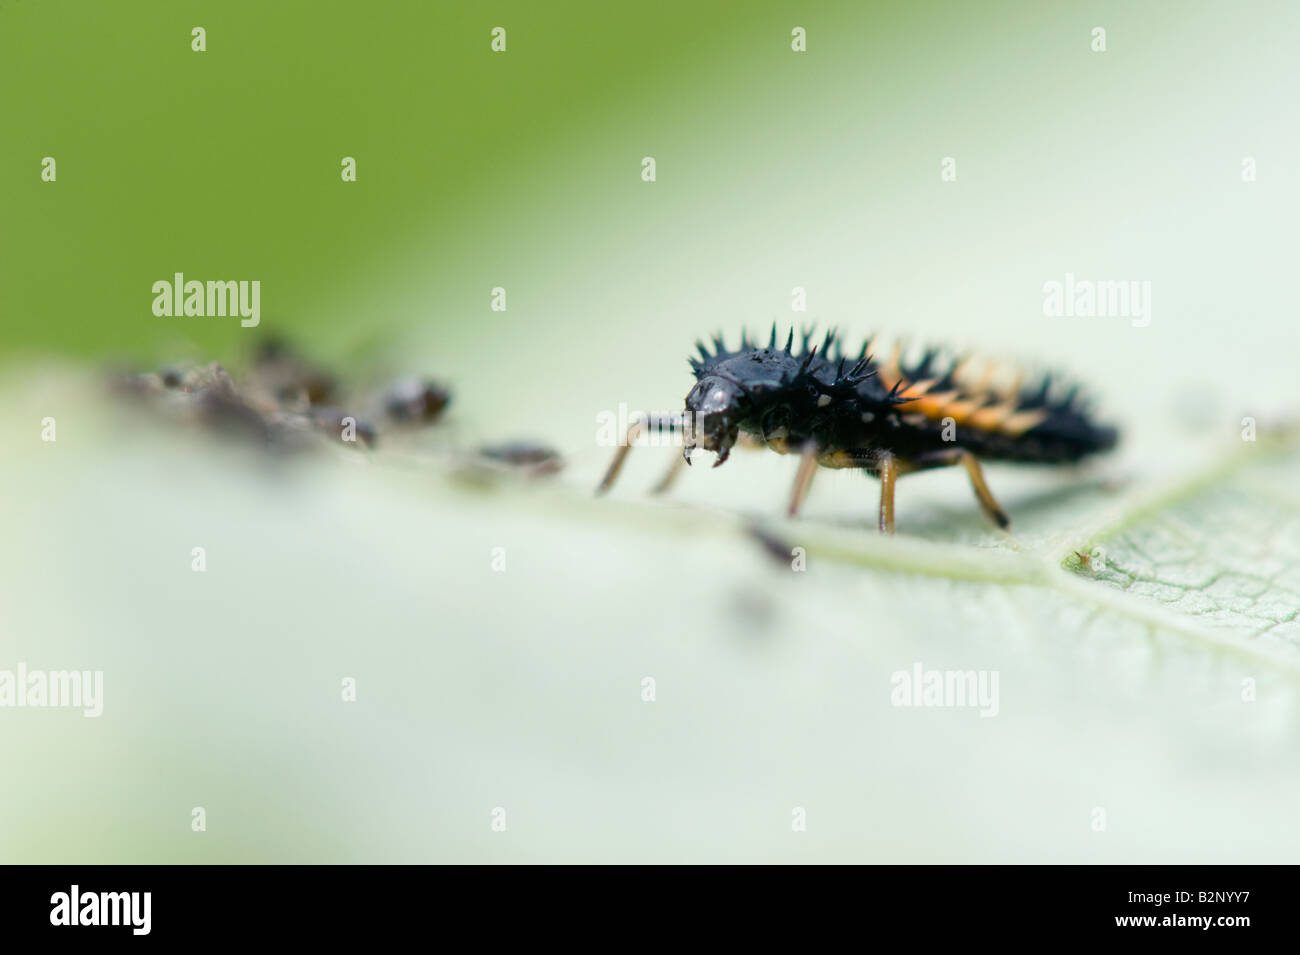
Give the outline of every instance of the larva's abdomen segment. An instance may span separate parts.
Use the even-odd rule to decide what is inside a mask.
[[[966,362],[954,362],[942,376],[921,377],[916,370],[900,364],[896,354],[881,369],[881,381],[909,400],[897,407],[902,423],[943,444],[956,444],[985,459],[1033,463],[1070,463],[1114,447],[1119,436],[1114,428],[1095,424],[1078,398],[1078,388],[1062,388],[1045,375],[1035,387],[1022,387],[1023,376],[1017,375],[1010,386],[996,387],[993,374],[986,372],[973,381]]]
[[[1090,455],[1110,450],[1117,444],[1117,431],[1113,428],[1095,425],[1078,415],[1056,415],[1047,417],[1042,423],[1019,434],[1011,434],[998,430],[969,426],[957,426],[948,433],[954,434],[951,443],[944,439],[944,427],[941,422],[930,421],[927,426],[940,445],[950,443],[968,450],[983,460],[1051,464],[1074,463]]]

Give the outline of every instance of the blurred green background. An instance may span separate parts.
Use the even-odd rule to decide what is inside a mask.
[[[329,359],[398,353],[458,381],[463,407],[490,407],[501,379],[535,382],[527,407],[510,409],[525,431],[582,417],[622,399],[639,406],[676,405],[685,391],[684,356],[697,334],[796,319],[838,324],[856,335],[878,328],[1049,361],[1138,390],[1153,368],[1178,368],[1179,383],[1240,402],[1290,383],[1292,327],[1272,295],[1292,265],[1298,131],[1280,118],[1298,90],[1290,47],[1300,12],[1287,2],[1226,7],[1178,3],[970,4],[609,4],[311,3],[42,3],[0,2],[4,127],[0,303],[6,352],[166,360],[191,343],[198,356],[230,360],[256,335],[287,334]],[[155,318],[150,285],[178,270],[193,278],[261,279],[263,323],[255,332],[226,320]],[[1153,325],[1043,318],[1041,285],[1070,271],[1081,277],[1152,281]],[[791,288],[807,288],[808,313],[790,312]],[[358,159],[358,182],[341,182],[341,157]],[[58,183],[40,181],[40,160],[57,158]],[[508,28],[507,52],[490,51],[491,28]],[[207,29],[207,53],[190,51],[191,27]],[[1257,157],[1259,181],[1240,181],[1244,156]],[[807,29],[807,53],[790,51],[792,27]],[[1107,29],[1107,53],[1089,49],[1094,26]],[[957,160],[957,182],[940,181],[941,158]],[[495,286],[507,288],[508,311],[489,310]],[[658,161],[658,182],[640,180],[645,155]]]
[[[47,711],[5,715],[6,764],[33,768],[3,795],[8,859],[28,861],[297,860],[1276,860],[1294,857],[1295,835],[1276,824],[1298,797],[1291,676],[1279,676],[1273,706],[1244,713],[1233,703],[1241,671],[1124,621],[1024,593],[822,562],[806,579],[772,570],[751,542],[632,504],[661,468],[663,453],[637,452],[614,511],[585,500],[608,451],[593,444],[597,413],[618,407],[676,409],[690,385],[685,359],[696,336],[809,320],[860,336],[879,329],[1070,368],[1127,436],[1115,471],[1143,489],[1209,462],[1237,438],[1241,416],[1282,414],[1295,403],[1294,221],[1300,205],[1295,3],[818,3],[76,2],[0,0],[0,383],[6,396],[4,664],[105,667],[110,701],[99,722]],[[454,388],[452,423],[463,440],[534,436],[569,456],[568,497],[474,497],[430,475],[364,465],[264,486],[258,464],[148,435],[107,416],[84,373],[116,360],[147,367],[182,357],[231,363],[272,334],[361,379],[398,370],[430,372]],[[888,674],[919,659],[929,666],[1002,668],[1003,718],[987,721],[889,708]],[[686,477],[681,498],[716,510],[779,513],[790,463],[766,454]],[[234,318],[155,318],[151,285],[179,270],[189,278],[261,280],[261,326],[243,330]],[[993,547],[960,479],[940,474],[900,489],[900,531]],[[1152,282],[1152,321],[1045,318],[1042,285],[1065,276]],[[1051,539],[1106,514],[1111,501],[1086,496],[1080,511],[1026,513],[1044,479],[995,470],[989,476],[1023,527]],[[819,477],[809,515],[867,528],[875,488],[856,474]],[[486,812],[502,802],[519,811],[511,840],[492,840]],[[339,706],[334,687],[349,672],[362,680],[358,711]],[[815,805],[807,841],[790,841],[790,806]],[[189,833],[189,806],[207,805],[216,822],[204,838]],[[662,701],[647,709],[636,696],[644,673],[661,677]],[[1108,840],[1087,829],[1096,804],[1118,813]],[[59,417],[58,451],[35,441],[44,414]],[[514,556],[504,577],[489,572],[487,552],[501,544]],[[188,571],[194,543],[215,554],[207,577]],[[357,158],[358,182],[340,181],[342,157]],[[42,157],[57,159],[58,182],[41,182]],[[507,52],[490,51],[494,26],[507,28]],[[808,312],[791,312],[793,288],[807,289]],[[807,30],[807,53],[790,50],[793,27]],[[641,181],[642,157],[656,158],[657,182]],[[207,52],[190,51],[194,26],[205,27]],[[507,289],[507,311],[489,308],[495,286]],[[1242,182],[1243,158],[1257,160],[1258,181]]]

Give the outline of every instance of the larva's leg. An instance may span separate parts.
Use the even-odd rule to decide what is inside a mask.
[[[877,458],[877,467],[881,485],[881,493],[879,511],[879,529],[881,533],[894,534],[894,512],[895,484],[899,471],[898,462],[890,452],[882,452]]]
[[[644,418],[637,416],[629,424],[627,432],[622,443],[618,448],[604,476],[596,490],[597,495],[602,494],[609,490],[617,478],[633,443],[639,437],[645,426]]]
[[[684,471],[687,462],[682,454],[674,454],[672,462],[659,481],[652,489],[650,493],[656,495],[665,493],[673,486]],[[684,431],[685,416],[676,416],[669,418],[652,419],[650,426],[661,430]],[[741,432],[736,446],[749,450],[762,449],[766,446],[754,436]]]
[[[672,462],[659,481],[652,489],[650,493],[656,495],[666,493],[675,482],[685,468],[686,462],[684,457],[680,454],[674,454]]]
[[[966,469],[978,500],[984,513],[1000,528],[1005,530],[1010,527],[1010,519],[993,496],[985,480],[981,465],[976,457],[968,452],[964,452],[961,458],[961,462]]]
[[[815,447],[810,443],[809,447],[801,454],[800,461],[791,493],[787,510],[787,516],[792,518],[796,516],[809,491],[818,466]]]
[[[650,429],[657,434],[667,432],[682,432],[685,427],[685,417],[681,415],[655,415],[647,416],[639,414],[630,421],[625,437],[596,491],[597,495],[607,492],[618,477],[631,447],[646,429]],[[680,466],[685,463],[681,455],[677,454],[674,464],[653,489],[651,493],[661,493],[667,490],[678,475]]]
[[[1009,517],[997,502],[987,484],[980,463],[974,455],[964,449],[956,448],[922,455],[910,461],[910,470],[920,470],[961,464],[966,469],[974,491],[983,513],[1000,528],[1005,530],[1011,526]]]

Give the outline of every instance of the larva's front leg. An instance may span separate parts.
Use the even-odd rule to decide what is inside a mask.
[[[806,449],[802,452],[799,465],[791,492],[786,515],[791,518],[796,517],[809,491],[818,466],[815,446],[810,441]]]
[[[898,462],[890,452],[884,451],[877,455],[876,464],[881,484],[881,491],[878,520],[880,533],[894,534],[894,516],[895,484],[899,471]]]
[[[596,490],[597,495],[603,494],[610,489],[621,471],[631,447],[648,428],[655,433],[683,433],[686,426],[686,419],[684,415],[649,415],[638,414],[630,422],[625,436],[605,474]],[[663,493],[672,485],[679,474],[682,465],[688,463],[681,455],[675,455],[676,460],[652,490],[654,494]]]
[[[616,480],[623,466],[627,456],[634,441],[638,439],[644,428],[644,419],[638,415],[629,424],[627,431],[621,444],[616,451],[614,457],[596,490],[597,495],[607,492]]]
[[[658,495],[666,493],[676,481],[684,469],[687,462],[681,454],[674,454],[672,462],[661,478],[651,490],[651,494]]]

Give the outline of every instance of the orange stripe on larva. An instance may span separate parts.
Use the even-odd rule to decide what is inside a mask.
[[[936,383],[936,379],[926,379],[926,380],[910,384],[901,392],[901,396],[910,399],[920,398],[928,392],[931,387]]]
[[[1004,404],[986,406],[976,411],[969,417],[968,424],[975,428],[989,431],[996,430],[1001,423],[1015,412],[1014,405]]]
[[[938,419],[942,418],[949,403],[959,396],[959,392],[954,390],[935,394],[928,394],[907,407],[908,411],[918,411],[931,419]]]
[[[951,417],[957,425],[964,423],[976,410],[983,403],[978,400],[968,399],[948,403],[941,411],[940,417]]]
[[[1001,432],[1014,436],[1018,436],[1039,424],[1048,417],[1048,412],[1042,409],[1031,411],[1022,411],[1008,417],[998,426]]]

